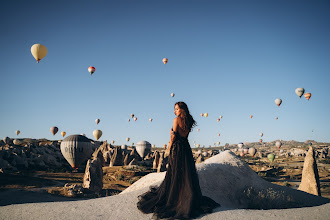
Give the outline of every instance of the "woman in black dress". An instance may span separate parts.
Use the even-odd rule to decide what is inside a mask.
[[[211,210],[221,205],[211,199],[202,195],[196,170],[195,164],[190,146],[187,138],[191,130],[196,124],[196,122],[190,114],[187,105],[183,102],[177,102],[174,107],[174,112],[177,117],[173,120],[173,127],[171,130],[171,137],[169,147],[169,152],[168,166],[165,178],[159,187],[150,187],[149,191],[139,196],[139,200],[137,204],[138,209],[144,213],[154,213],[154,216],[158,218],[187,219],[199,216],[200,214],[213,212]]]

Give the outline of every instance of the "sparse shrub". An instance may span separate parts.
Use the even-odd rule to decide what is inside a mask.
[[[120,174],[116,174],[115,176],[117,180],[121,180],[121,181],[125,179],[124,175]]]
[[[267,175],[267,173],[265,172],[258,172],[258,176],[262,177],[266,177]]]
[[[285,181],[283,185],[289,187],[290,185],[288,181]]]

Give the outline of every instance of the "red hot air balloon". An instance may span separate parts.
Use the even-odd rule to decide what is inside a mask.
[[[88,72],[89,71],[91,75],[95,72],[95,67],[91,66],[88,68]]]
[[[253,115],[250,115],[250,118],[253,118]]]

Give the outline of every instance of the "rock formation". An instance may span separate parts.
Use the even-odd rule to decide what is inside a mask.
[[[103,187],[103,177],[102,162],[100,158],[98,157],[96,157],[96,158],[92,160],[90,158],[87,162],[87,163],[84,176],[83,179],[83,188],[89,189],[89,190],[97,193],[100,192]]]
[[[204,161],[204,158],[202,154],[200,154],[197,159],[196,162],[196,164],[201,163]]]
[[[157,150],[154,154],[153,169],[157,169],[159,163],[160,157],[160,155],[158,151]]]
[[[166,162],[164,156],[165,153],[163,151],[161,154],[160,152],[160,156],[159,163],[157,169],[158,174],[160,172],[162,172],[166,170]]]
[[[115,166],[121,166],[123,161],[121,149],[122,148],[116,147],[114,151],[114,155],[113,153],[110,163],[110,167]]]
[[[317,164],[315,158],[315,153],[312,147],[310,146],[305,158],[304,165],[302,173],[302,178],[301,183],[298,189],[305,192],[319,196],[321,196],[320,187],[319,177],[318,173]]]

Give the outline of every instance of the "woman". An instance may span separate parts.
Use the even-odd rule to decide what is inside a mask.
[[[173,120],[173,127],[171,130],[171,137],[169,147],[169,154],[168,167],[165,178],[159,187],[151,187],[149,191],[139,196],[139,201],[137,204],[138,209],[145,213],[153,213],[158,218],[166,218],[187,219],[198,216],[203,213],[207,213],[211,212],[213,208],[220,206],[220,205],[211,199],[202,195],[196,170],[195,164],[190,146],[187,138],[191,130],[196,124],[196,122],[190,114],[187,105],[183,102],[177,102],[174,107],[174,112],[177,117]]]

